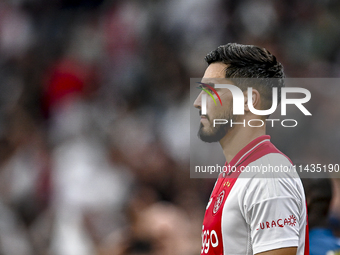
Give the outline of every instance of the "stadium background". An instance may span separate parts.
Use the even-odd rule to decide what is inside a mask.
[[[172,254],[185,255],[198,254],[201,246],[201,224],[206,203],[214,181],[210,179],[189,179],[189,164],[189,78],[202,76],[206,65],[203,60],[206,53],[220,45],[229,42],[261,45],[276,55],[283,64],[287,77],[340,77],[340,2],[335,0],[295,0],[277,1],[255,0],[171,0],[126,1],[94,0],[1,0],[0,5],[0,247],[0,254],[9,255],[33,254],[40,255]],[[270,130],[274,143],[293,160],[312,161],[323,163],[338,163],[340,142],[340,110],[339,103],[340,87],[313,87],[311,92],[314,103],[309,106],[314,117],[305,119],[300,128],[286,136],[280,129]],[[332,217],[340,217],[340,198],[336,194],[332,204]],[[337,193],[339,181],[333,179]]]

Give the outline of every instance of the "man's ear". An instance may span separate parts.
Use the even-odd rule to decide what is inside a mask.
[[[260,109],[260,94],[257,89],[252,88],[252,96],[251,94],[252,103],[255,109]],[[248,105],[248,90],[246,90],[243,92],[244,96],[244,106],[245,112],[249,112],[250,111]]]

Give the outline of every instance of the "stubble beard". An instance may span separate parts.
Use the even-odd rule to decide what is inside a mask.
[[[228,110],[230,111],[225,112],[219,116],[215,118],[214,119],[225,119],[228,121],[227,124],[220,124],[213,126],[213,119],[212,119],[211,119],[207,116],[206,115],[207,119],[210,123],[209,127],[204,127],[203,123],[200,123],[200,127],[198,133],[198,137],[204,142],[211,143],[215,142],[219,142],[230,130],[231,128],[230,126],[231,120],[236,121],[236,116],[232,116],[232,109]],[[209,130],[204,130],[207,129]]]

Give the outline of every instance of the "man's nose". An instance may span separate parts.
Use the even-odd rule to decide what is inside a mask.
[[[195,108],[200,109],[201,109],[201,99],[202,91],[197,97],[195,101],[194,100],[194,104],[193,104]]]

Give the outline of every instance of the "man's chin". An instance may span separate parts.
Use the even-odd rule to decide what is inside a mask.
[[[202,123],[198,132],[198,137],[204,142],[210,143],[219,142],[227,133],[227,126],[223,125],[222,127],[222,125],[217,128],[213,129],[215,130],[206,131]]]

